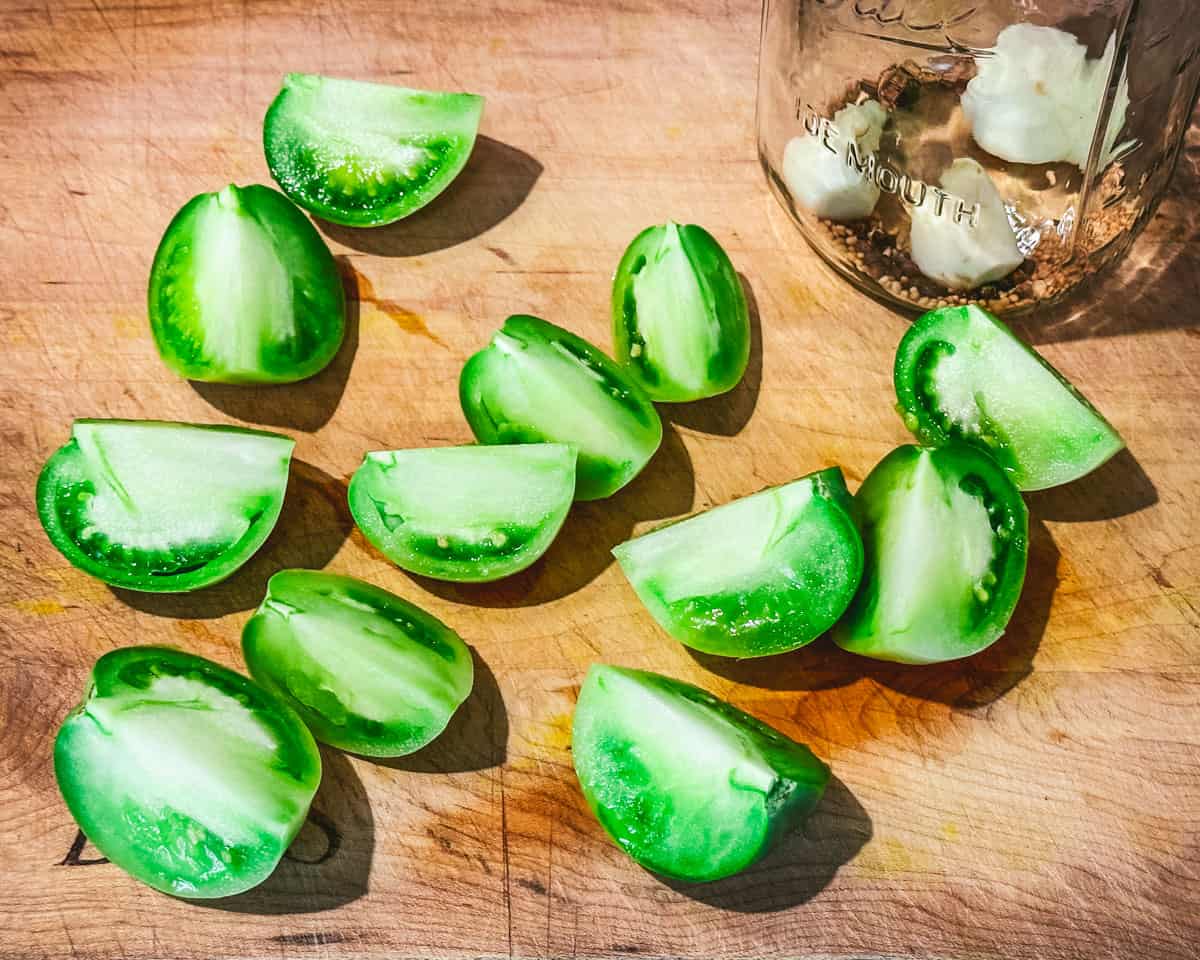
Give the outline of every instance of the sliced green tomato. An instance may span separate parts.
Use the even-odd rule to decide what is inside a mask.
[[[901,412],[909,428],[926,444],[939,445],[955,438],[982,447],[1007,470],[1021,490],[1043,489],[1076,480],[1100,466],[1124,446],[1122,439],[1104,417],[1056,370],[1012,334],[998,319],[976,306],[942,308],[926,314],[915,323],[901,341],[896,357],[894,379]]]
[[[378,226],[404,218],[427,204],[450,184],[466,164],[473,148],[484,104],[483,98],[472,94],[434,92],[306,74],[288,74],[264,120],[264,146],[270,173],[287,195],[305,209],[335,223],[351,226]]]
[[[962,443],[931,449],[905,445],[893,451],[874,468],[854,498],[855,512],[864,542],[866,562],[861,588],[832,635],[838,644],[849,651],[878,659],[920,664],[957,659],[982,651],[1002,635],[1018,600],[1025,576],[1028,535],[1027,511],[1018,490],[989,456]]]
[[[74,566],[114,586],[150,592],[189,591],[218,582],[233,573],[263,544],[276,522],[283,503],[294,441],[278,434],[236,428],[161,422],[160,421],[75,420],[71,439],[48,460],[37,481],[37,503],[41,522],[52,542]]]
[[[151,329],[161,357],[174,372],[192,380],[237,383],[285,383],[307,378],[324,368],[338,351],[344,335],[344,294],[338,270],[329,248],[306,217],[282,194],[266,186],[231,187],[194,197],[175,216],[161,240],[150,275],[148,300]]]
[[[545,443],[504,446],[467,446],[368,453],[348,486],[351,513],[366,538],[398,566],[418,574],[461,583],[497,580],[528,567],[546,551],[562,525],[574,497],[576,450],[567,444]]]
[[[850,603],[863,572],[863,546],[851,515],[851,499],[839,469],[831,468],[682,520],[616,546],[613,551],[636,593],[660,625],[679,642],[706,653],[743,658],[777,654],[805,645],[830,628]]]
[[[731,390],[741,379],[747,366],[751,338],[746,299],[738,275],[724,250],[703,227],[671,223],[647,228],[634,239],[621,260],[614,279],[612,305],[615,354],[653,400],[675,402],[698,400]]]
[[[654,454],[662,439],[662,423],[648,397],[621,367],[586,340],[534,316],[510,316],[486,348],[469,359],[460,376],[461,407],[478,441],[487,444],[554,442],[575,444],[578,449],[575,497],[581,501],[607,498],[634,478]]]
[[[104,655],[95,663],[85,700],[66,717],[55,742],[54,763],[59,788],[74,819],[99,851],[128,874],[160,891],[187,898],[223,897],[246,891],[268,878],[304,821],[321,777],[321,760],[311,734],[290,709],[247,678],[203,658],[166,648],[146,646],[120,649]]]
[[[769,849],[774,841],[797,826],[816,806],[828,781],[829,769],[805,747],[697,687],[652,673],[597,664],[591,666],[580,693],[573,721],[572,756],[584,796],[603,828],[630,857],[651,871],[685,881],[702,882],[725,878],[748,867]]]
[[[243,652],[252,677],[295,709],[319,741],[368,756],[401,756],[417,751],[440,734],[473,686],[473,663],[470,651],[456,633],[428,613],[385,590],[353,578],[308,570],[286,570],[272,575],[264,601],[243,630]]]

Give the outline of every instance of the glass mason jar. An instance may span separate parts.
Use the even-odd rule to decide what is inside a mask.
[[[899,306],[918,309],[973,301],[1002,314],[1060,300],[1086,279],[1121,257],[1152,214],[1173,171],[1200,84],[1200,16],[1194,0],[765,0],[760,54],[757,125],[758,151],[771,187],[810,244],[837,270],[866,292]]]

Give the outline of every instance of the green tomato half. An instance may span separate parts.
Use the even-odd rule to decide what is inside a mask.
[[[893,451],[873,469],[854,498],[854,508],[864,542],[866,563],[860,590],[832,634],[836,643],[848,651],[879,659],[921,664],[964,658],[985,649],[1002,635],[1018,601],[1025,576],[1028,544],[1028,516],[1019,491],[990,457],[972,447],[957,443],[933,449],[905,445]]]
[[[643,603],[663,628],[680,643],[711,654],[744,658],[782,653],[807,644],[830,628],[851,602],[863,572],[863,546],[851,514],[851,500],[839,468],[830,468],[671,524],[616,546],[613,552]]]
[[[69,714],[58,733],[54,750],[55,773],[62,796],[81,829],[103,855],[135,878],[160,891],[187,898],[223,897],[246,891],[268,878],[304,821],[321,777],[321,760],[311,734],[290,709],[247,678],[203,658],[167,648],[144,646],[114,650],[96,661],[85,700]]]
[[[264,119],[264,149],[272,176],[294,202],[326,220],[349,226],[376,226],[390,223],[414,213],[441,193],[460,173],[472,152],[484,106],[483,97],[465,93],[443,93],[305,74],[289,74]]]
[[[75,420],[71,440],[52,455],[39,475],[36,497],[40,520],[51,541],[73,565],[110,585],[147,592],[183,592],[210,585],[232,574],[260,548],[273,528],[283,505],[294,441],[278,434],[238,428],[149,421]]]
[[[333,359],[342,343],[345,326],[344,292],[336,263],[324,241],[305,215],[281,193],[266,186],[230,186],[217,192],[200,194],[188,202],[171,221],[160,243],[150,275],[148,301],[151,328],[159,354],[171,370],[191,380],[234,383],[288,383],[315,375]]]
[[[748,364],[751,334],[747,304],[741,282],[729,258],[715,239],[700,226],[669,223],[644,229],[628,247],[615,273],[612,296],[612,314],[615,354],[653,400],[671,402],[694,401],[729,391],[741,380]]]
[[[655,873],[690,882],[712,881],[740,872],[761,857],[777,839],[794,829],[817,805],[828,781],[829,769],[805,747],[697,687],[653,673],[597,664],[591,666],[580,693],[573,721],[572,756],[578,779],[591,810],[612,839],[634,860]]]
[[[566,444],[544,443],[495,446],[467,446],[368,453],[350,483],[348,493],[351,514],[367,539],[399,567],[421,575],[458,582],[479,582],[496,580],[526,568],[544,554],[562,526],[575,492],[576,448]]]
[[[901,413],[910,429],[926,445],[939,445],[957,439],[983,448],[1007,471],[1020,490],[1038,490],[1069,482],[1090,473],[1124,447],[1122,439],[1102,415],[1054,368],[1021,341],[995,317],[975,305],[937,309],[919,318],[902,339],[895,360],[894,380]]]
[[[593,345],[566,330],[535,317],[518,315],[509,317],[488,346],[471,357],[462,370],[459,387],[461,407],[477,439],[483,444],[568,443],[578,448],[575,495],[577,500],[594,500],[610,496],[633,479],[655,453],[662,439],[662,423],[650,400],[624,370]]]
[[[320,741],[360,755],[391,757],[413,753],[437,737],[473,688],[472,654],[457,634],[430,614],[387,591],[354,578],[309,570],[284,570],[272,576],[262,604],[243,630],[243,655],[254,679],[288,703]]]

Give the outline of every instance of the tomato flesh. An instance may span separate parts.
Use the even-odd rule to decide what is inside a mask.
[[[189,201],[172,220],[160,243],[150,275],[148,301],[150,325],[160,355],[170,369],[191,380],[234,383],[287,383],[311,377],[334,358],[343,340],[345,305],[340,275],[331,252],[307,218],[286,197],[271,188],[256,185],[202,194]]]
[[[687,882],[705,882],[736,874],[760,858],[778,838],[794,829],[818,804],[829,778],[829,769],[805,747],[699,688],[653,673],[594,663],[588,673],[580,693],[573,720],[572,757],[584,797],[603,828],[630,857],[651,871]]]
[[[902,340],[896,356],[894,379],[900,410],[909,428],[928,446],[959,440],[982,448],[999,463],[1021,490],[1038,490],[1073,481],[1097,468],[1125,446],[1114,428],[1063,376],[1019,340],[996,317],[972,305],[944,308],[927,313],[914,324]]]
[[[54,761],[60,792],[81,829],[104,856],[135,878],[163,892],[189,898],[223,897],[243,892],[267,879],[303,823],[321,777],[321,760],[311,734],[289,708],[248,679],[201,657],[166,648],[133,646],[108,653],[95,664],[86,698],[65,720],[55,740]]]
[[[282,508],[294,440],[277,434],[244,429],[161,422],[157,421],[76,420],[71,440],[50,457],[39,476],[37,494],[38,514],[50,540],[73,565],[113,586],[152,592],[183,592],[210,585],[228,577],[253,555],[271,532]]]
[[[583,501],[608,497],[635,478],[657,449],[662,439],[662,422],[648,397],[624,369],[588,342],[566,330],[533,316],[510,316],[488,347],[468,359],[460,378],[460,401],[465,415],[478,441],[487,444],[555,442],[573,444],[578,448],[575,498]]]
[[[444,93],[304,74],[289,74],[264,119],[264,149],[272,176],[292,201],[328,221],[349,226],[380,226],[410,215],[439,195],[461,172],[473,149],[484,104],[483,97],[465,93]]]
[[[834,467],[682,520],[619,545],[613,551],[642,602],[666,631],[683,644],[708,653],[741,658],[780,654],[807,644],[831,627],[851,601],[863,572],[863,546],[851,515],[851,500],[840,470]]]
[[[865,567],[860,590],[832,633],[836,642],[846,650],[875,658],[910,663],[932,663],[969,656],[988,647],[1002,635],[1019,598],[1025,574],[1028,542],[1028,515],[1019,491],[991,458],[969,446],[957,443],[935,448],[904,446],[893,451],[873,469],[854,498],[854,507],[865,549]]]
[[[309,570],[286,570],[275,574],[269,582],[267,595],[243,631],[243,652],[253,678],[290,705],[322,742],[356,753],[373,756],[399,756],[415,752],[440,734],[473,687],[473,663],[470,651],[456,633],[425,611],[385,590],[350,577]]]
[[[574,496],[576,451],[571,445],[546,443],[490,446],[473,446],[370,452],[350,482],[349,501],[354,519],[368,540],[399,566],[414,573],[451,581],[476,582],[497,580],[526,568],[544,554],[562,526]]]
[[[747,304],[741,282],[727,254],[710,234],[698,225],[669,224],[651,227],[639,234],[626,250],[614,277],[612,300],[614,353],[654,401],[691,402],[729,391],[741,380],[748,362],[751,337]]]

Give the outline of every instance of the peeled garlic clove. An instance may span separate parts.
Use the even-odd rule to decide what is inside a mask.
[[[870,216],[881,194],[877,185],[857,168],[849,154],[853,144],[855,157],[863,162],[878,150],[883,129],[887,121],[887,113],[876,100],[867,100],[861,104],[847,106],[836,112],[829,124],[828,134],[806,134],[791,139],[785,147],[781,175],[795,203],[820,217],[837,221],[850,221]]]
[[[969,290],[1005,277],[1021,264],[1024,258],[1019,250],[1000,195],[984,168],[971,158],[959,158],[954,161],[941,178],[942,194],[929,190],[920,205],[911,209],[911,255],[921,272],[952,290]],[[971,224],[975,204],[979,208]]]
[[[1022,23],[1002,29],[994,47],[976,56],[977,74],[968,84],[960,102],[976,142],[986,151],[1007,161],[1031,164],[1070,161],[1085,170],[1115,56],[1115,34],[1110,37],[1102,58],[1088,60],[1086,48],[1070,33],[1055,28]],[[1125,121],[1129,100],[1127,79],[1122,76],[1106,134],[1102,162],[1106,165],[1113,155],[1113,145]]]

